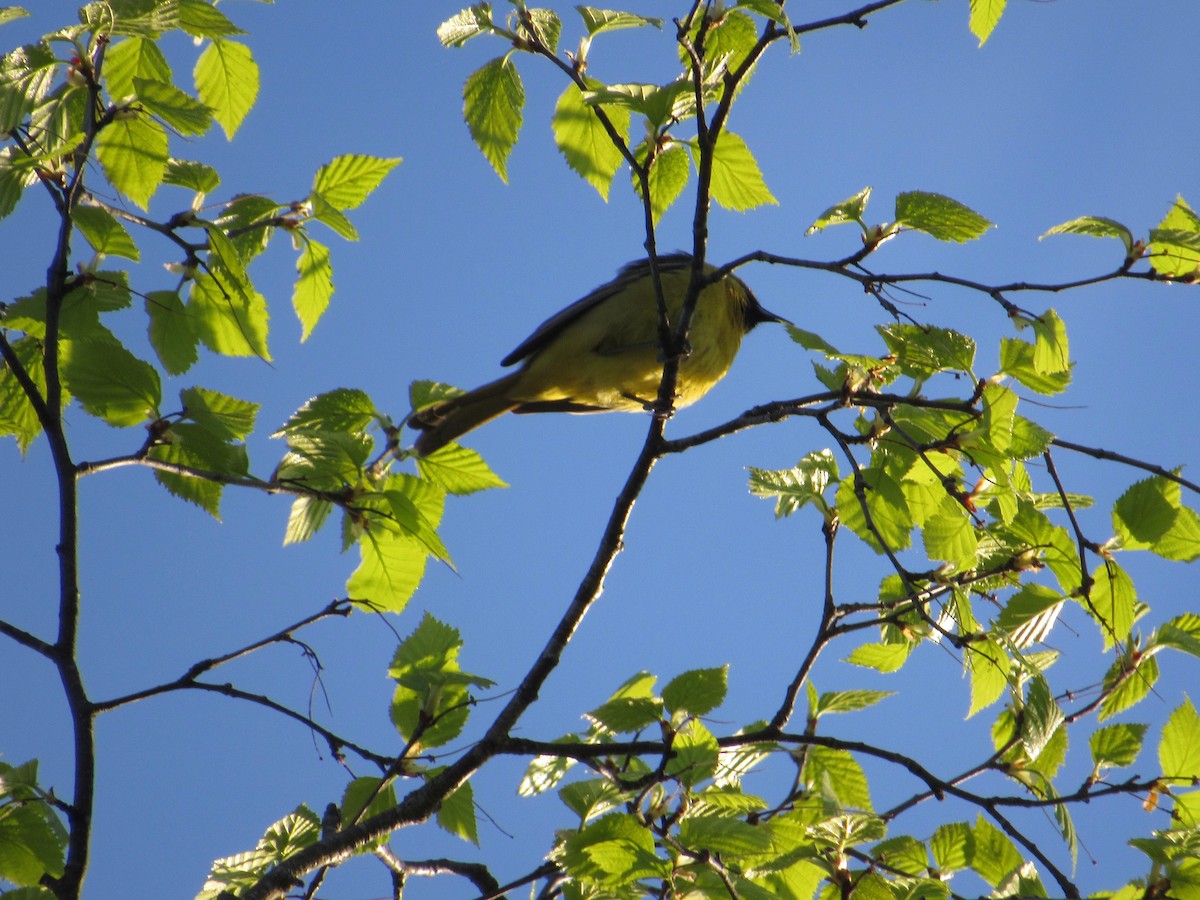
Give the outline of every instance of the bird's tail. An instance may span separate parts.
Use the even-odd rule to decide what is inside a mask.
[[[510,391],[520,373],[516,372],[464,394],[430,405],[411,413],[407,425],[421,432],[413,447],[419,456],[429,455],[474,429],[518,406],[520,401],[510,398]]]

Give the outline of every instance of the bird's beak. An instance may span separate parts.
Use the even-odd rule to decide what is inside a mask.
[[[747,291],[748,296],[747,319],[748,330],[756,325],[766,323],[777,323],[787,325],[794,325],[791,321],[765,309],[752,292]]]

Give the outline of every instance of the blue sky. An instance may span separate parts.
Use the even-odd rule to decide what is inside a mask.
[[[264,404],[249,452],[255,472],[268,475],[282,449],[266,435],[311,395],[340,386],[365,388],[379,407],[404,416],[409,381],[423,377],[469,387],[498,375],[498,361],[546,317],[641,254],[640,212],[621,175],[607,204],[561,162],[547,124],[563,76],[537,60],[518,60],[527,92],[526,123],[503,184],[472,144],[461,118],[461,82],[500,47],[441,48],[434,31],[459,5],[292,2],[222,6],[242,28],[263,72],[259,101],[233,144],[207,139],[186,153],[218,166],[226,190],[303,197],[316,167],[343,152],[405,158],[356,216],[361,242],[333,242],[336,297],[306,345],[289,308],[294,257],[282,244],[254,266],[257,286],[273,303],[272,363],[206,359],[164,393],[196,383]],[[714,212],[709,258],[719,261],[756,249],[817,259],[848,254],[858,238],[845,227],[805,239],[804,230],[823,209],[871,184],[873,220],[887,219],[897,191],[934,190],[964,202],[998,224],[981,240],[961,247],[910,234],[883,247],[873,265],[889,271],[942,271],[982,280],[1067,280],[1116,267],[1117,243],[1038,234],[1079,214],[1107,215],[1144,234],[1180,194],[1200,204],[1199,129],[1189,96],[1200,10],[1193,0],[1159,0],[1152,15],[1117,0],[1016,0],[984,49],[967,31],[967,0],[912,1],[857,28],[808,35],[794,58],[779,44],[762,63],[730,122],[749,144],[779,205],[743,214]],[[546,739],[584,726],[578,717],[641,668],[667,679],[688,668],[731,663],[729,699],[711,727],[725,731],[770,714],[810,640],[821,598],[819,521],[810,513],[776,523],[770,505],[747,494],[745,465],[781,469],[828,442],[811,424],[795,421],[743,434],[660,464],[634,512],[625,553],[519,734]],[[219,678],[315,712],[334,729],[382,752],[400,747],[387,715],[393,631],[410,632],[425,609],[464,632],[463,667],[511,688],[536,654],[581,577],[647,426],[640,416],[502,418],[469,438],[511,487],[449,502],[442,531],[459,573],[434,565],[407,611],[389,625],[362,614],[305,633],[325,664],[321,691],[296,648],[277,647],[226,669]],[[80,651],[92,696],[104,698],[177,677],[194,662],[262,637],[339,597],[355,559],[338,555],[334,533],[301,547],[280,548],[288,504],[278,497],[226,492],[222,524],[168,496],[145,470],[126,469],[85,480],[82,491],[84,616]],[[231,699],[177,694],[129,707],[99,720],[99,811],[87,897],[192,897],[214,858],[251,848],[265,827],[304,801],[317,810],[339,796],[346,777],[303,729]],[[1200,458],[1189,363],[1200,320],[1194,291],[1126,282],[1063,295],[1019,298],[1036,311],[1053,305],[1066,321],[1077,366],[1071,392],[1027,413],[1064,437],[1175,467]],[[929,645],[900,675],[884,678],[838,662],[848,650],[825,655],[814,676],[818,688],[869,687],[900,691],[878,710],[830,723],[839,737],[878,738],[949,776],[989,748],[986,714],[964,723],[970,693],[954,654]],[[11,443],[0,447],[6,501],[0,536],[7,583],[0,615],[42,635],[51,633],[55,528],[47,453],[39,441],[23,463]],[[494,763],[477,783],[483,851],[427,829],[396,838],[405,855],[491,859],[503,880],[535,867],[568,814],[553,797],[518,802],[519,761]],[[40,758],[44,782],[69,792],[68,724],[55,673],[39,659],[10,644],[0,646],[0,752],[8,763]],[[873,352],[883,313],[848,280],[754,266],[742,274],[765,305],[846,350]],[[727,380],[670,424],[676,436],[718,423],[758,403],[815,391],[809,356],[777,328],[752,333]],[[1168,824],[1127,801],[1081,810],[1079,884],[1090,891],[1143,871],[1140,856],[1124,847],[1127,831]],[[1002,309],[977,295],[929,285],[906,312],[977,336],[981,372],[994,371],[999,337],[1012,333]],[[34,191],[1,227],[6,300],[38,285],[50,257],[48,204]],[[590,74],[613,82],[674,78],[668,35],[651,31],[595,43]],[[1158,622],[1197,606],[1195,570],[1133,557],[1125,560]],[[1072,488],[1098,497],[1083,524],[1100,541],[1110,534],[1107,507],[1138,474],[1059,453],[1059,466]],[[76,409],[68,417],[77,460],[96,459],[136,449],[143,434],[96,425]],[[885,564],[844,542],[837,588],[844,599],[873,597]],[[75,3],[38,0],[33,17],[0,29],[6,49],[74,19]],[[1154,695],[1125,720],[1162,722],[1189,686],[1185,664],[1171,659]],[[370,862],[352,864],[331,897],[380,897],[387,882]],[[1100,637],[1081,614],[1056,629],[1051,644],[1068,653],[1095,653]],[[662,219],[659,247],[690,247],[690,211],[680,204]],[[871,767],[876,807],[907,797],[919,786]],[[171,286],[153,250],[134,280],[148,290]],[[939,807],[912,819],[915,831],[975,813]],[[793,9],[796,20],[825,17],[852,5],[824,0]],[[1063,668],[1054,686],[1083,688],[1101,673]],[[168,48],[178,73],[190,69],[195,49],[176,38]],[[467,895],[442,882],[412,887],[415,897]],[[1042,846],[1056,846],[1052,822],[1031,826]],[[1089,768],[1082,744],[1069,759],[1081,782]],[[1150,751],[1132,770],[1147,776],[1157,766]],[[176,210],[164,196],[151,209],[165,217]],[[665,15],[667,4],[642,3],[639,11]],[[132,318],[121,334],[140,341]]]

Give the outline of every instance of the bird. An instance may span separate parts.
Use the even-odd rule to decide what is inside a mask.
[[[407,425],[420,432],[412,449],[418,457],[428,456],[472,430],[505,413],[644,411],[655,408],[664,365],[658,334],[658,313],[651,264],[648,258],[626,264],[615,278],[549,318],[500,362],[504,367],[522,363],[516,371],[471,391],[421,407],[408,416]],[[766,310],[743,281],[729,272],[700,290],[677,378],[675,408],[687,406],[704,396],[729,371],[744,335],[760,323],[774,322],[789,325],[789,321]],[[677,324],[690,280],[692,257],[684,252],[655,258],[671,327]],[[716,267],[705,265],[704,273],[711,276]]]

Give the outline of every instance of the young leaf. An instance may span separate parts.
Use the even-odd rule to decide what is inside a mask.
[[[347,597],[367,611],[401,613],[423,576],[428,554],[424,547],[407,535],[382,530],[363,534],[359,541],[360,563],[346,582]]]
[[[648,177],[650,200],[653,219],[655,223],[659,222],[665,212],[681,194],[690,176],[690,165],[687,152],[682,144],[671,144],[656,155],[652,161]],[[636,192],[641,196],[641,184],[635,179]]]
[[[472,137],[501,179],[507,183],[507,159],[517,139],[521,127],[525,97],[523,85],[515,66],[507,55],[492,60],[470,75],[464,85],[464,116]]]
[[[445,47],[460,47],[473,38],[493,30],[490,3],[477,3],[460,12],[444,22],[437,28],[437,37]]]
[[[308,197],[312,218],[323,223],[344,239],[351,241],[357,241],[359,237],[357,230],[346,215],[339,209],[331,204],[317,191],[312,191]]]
[[[1007,4],[1007,0],[970,0],[970,13],[969,26],[971,31],[979,40],[981,47],[985,44],[1001,17]]]
[[[198,359],[197,347],[199,338],[193,326],[191,318],[178,294],[174,291],[153,291],[145,297],[145,308],[149,321],[148,333],[150,341],[163,367],[169,374],[178,375],[188,370]]]
[[[145,109],[162,119],[170,126],[184,135],[199,135],[208,131],[212,121],[212,110],[171,84],[135,77],[133,81],[138,100]]]
[[[552,123],[556,145],[565,158],[569,166],[590,184],[607,200],[613,177],[625,160],[598,117],[597,110],[601,107],[621,139],[627,140],[631,114],[625,107],[590,105],[584,102],[584,97],[577,85],[569,85],[557,101],[553,114]]]
[[[245,440],[253,430],[257,414],[260,408],[260,404],[243,400],[201,387],[192,387],[180,391],[180,398],[184,408],[185,417],[203,428],[220,441],[233,442]]]
[[[1143,724],[1123,723],[1100,727],[1088,739],[1095,768],[1122,767],[1132,765],[1140,752],[1148,726]]]
[[[292,300],[294,308],[302,326],[301,340],[305,341],[311,334],[315,326],[327,308],[334,291],[328,247],[313,239],[305,236],[297,238],[303,241],[303,247],[296,264],[298,275],[294,288]]]
[[[0,434],[13,435],[21,452],[25,452],[34,439],[41,433],[42,427],[36,411],[8,365],[0,369]],[[46,391],[43,344],[35,337],[24,337],[12,342],[13,352],[43,398]]]
[[[1103,721],[1133,706],[1145,698],[1154,687],[1159,677],[1159,668],[1156,658],[1150,655],[1141,655],[1131,662],[1127,655],[1121,655],[1112,665],[1104,678],[1102,688],[1107,695],[1101,706],[1098,719]]]
[[[764,470],[750,467],[749,489],[752,495],[776,500],[775,515],[777,519],[790,515],[811,501],[824,513],[829,513],[829,505],[823,497],[828,486],[840,480],[836,461],[830,449],[809,453],[790,470]]]
[[[1133,243],[1133,236],[1129,229],[1121,223],[1105,217],[1089,216],[1082,216],[1051,228],[1039,237],[1039,241],[1048,236],[1062,234],[1070,234],[1114,238],[1121,240],[1125,247],[1127,253],[1131,252]]]
[[[863,217],[872,189],[868,186],[849,198],[825,210],[805,232],[806,236],[822,230],[831,225],[842,224],[853,222],[859,224],[865,230],[866,226]]]
[[[355,209],[377,188],[382,181],[402,160],[398,157],[384,158],[355,154],[338,156],[319,168],[314,178],[313,191],[319,193],[325,202],[339,210]]]
[[[1048,683],[1044,676],[1039,673],[1031,680],[1021,721],[1021,737],[1023,746],[1027,755],[1031,761],[1037,760],[1048,743],[1065,720],[1064,714],[1054,699]]]
[[[295,433],[313,431],[356,432],[365,430],[379,415],[369,396],[361,390],[340,388],[324,393],[312,398],[302,405],[272,437],[280,437]]]
[[[395,790],[392,783],[382,784],[380,777],[357,777],[346,786],[341,805],[341,821],[346,824],[355,823],[383,812],[396,804]],[[387,838],[381,837],[369,842],[365,846],[372,849],[381,845]]]
[[[87,412],[100,418],[109,424],[120,427],[136,425],[157,416],[161,400],[161,386],[158,372],[149,364],[139,359],[116,340],[66,341],[63,345],[63,378],[71,392]]]
[[[811,713],[817,717],[828,714],[858,711],[870,707],[892,695],[896,692],[859,689],[821,693],[813,707]]]
[[[617,888],[647,877],[666,877],[669,864],[655,855],[654,839],[649,829],[644,827],[631,815],[614,813],[598,819],[566,837],[558,860],[569,875],[584,884],[604,888]]]
[[[194,191],[201,195],[201,202],[204,195],[210,192],[220,185],[220,178],[218,172],[210,166],[194,161],[176,159],[172,158],[168,160],[167,166],[164,174],[164,183],[184,187]],[[198,207],[194,203],[193,210]]]
[[[284,545],[303,542],[311,539],[327,520],[334,507],[331,502],[307,495],[296,496],[291,507],[283,541]]]
[[[964,822],[942,824],[936,830],[930,841],[930,849],[938,869],[944,875],[966,867],[970,863],[974,853],[974,837],[968,824]]]
[[[236,285],[219,282],[210,274],[199,274],[193,282],[186,311],[199,338],[214,352],[229,356],[257,356],[265,361],[270,359],[267,343],[268,327],[268,312],[265,297],[253,290],[238,290]]]
[[[417,467],[422,477],[439,486],[449,494],[464,495],[487,489],[507,487],[506,483],[495,474],[477,452],[454,443],[428,456],[418,458]]]
[[[118,118],[101,131],[96,141],[96,156],[106,176],[115,188],[139,207],[146,209],[150,199],[162,182],[168,157],[168,137],[162,126],[144,115],[137,114],[130,118]]]
[[[212,110],[212,115],[222,127],[227,139],[231,139],[255,103],[259,86],[259,70],[249,48],[243,43],[217,38],[207,47],[197,61],[194,72],[194,80],[200,101]]]
[[[189,422],[173,424],[170,430],[170,442],[156,445],[150,451],[150,458],[206,472],[230,476],[243,476],[248,470],[248,459],[244,445],[223,441],[204,426]],[[219,509],[223,485],[218,481],[156,469],[155,478],[171,493],[201,508],[220,521]]]
[[[231,22],[214,4],[203,0],[180,0],[178,7],[178,28],[194,38],[217,38],[246,33]]]
[[[253,851],[215,860],[207,880],[195,900],[214,900],[230,891],[239,891],[247,885],[254,883],[273,866],[316,842],[320,837],[321,825],[319,817],[303,804],[291,814],[270,827]]]
[[[723,131],[718,137],[713,153],[711,191],[713,200],[726,209],[742,212],[763,205],[777,205],[777,201],[767,187],[757,163],[743,139],[731,132]],[[693,146],[693,154],[699,167],[699,150]]]
[[[671,745],[674,755],[667,763],[666,773],[676,778],[685,786],[691,788],[708,779],[712,778],[719,760],[720,749],[715,737],[703,724],[699,719],[692,718],[675,734]]]
[[[939,240],[961,243],[981,237],[993,223],[956,200],[936,193],[918,192],[908,192],[897,195],[895,207],[895,226],[924,232]]]
[[[898,671],[906,661],[912,650],[912,645],[906,643],[900,644],[871,643],[858,646],[846,657],[845,661],[852,664],[874,669],[883,673]]]
[[[974,850],[970,862],[972,868],[991,886],[997,886],[1021,866],[1024,858],[1007,836],[980,815],[972,829],[974,841]]]
[[[671,680],[662,690],[662,700],[667,710],[673,713],[680,712],[695,716],[705,715],[720,705],[724,700],[727,687],[728,666],[716,668],[692,670],[684,673]]]
[[[1011,661],[1001,646],[990,638],[970,643],[968,652],[964,653],[964,663],[970,667],[971,699],[968,714],[969,718],[998,700],[1008,685]]]
[[[1190,276],[1200,265],[1200,219],[1181,196],[1177,196],[1175,203],[1156,229],[1152,229],[1149,250],[1151,266],[1160,274],[1176,277]]]
[[[171,69],[165,57],[153,39],[135,36],[113,43],[105,54],[103,74],[109,93],[113,98],[122,99],[136,94],[134,79],[146,79],[170,85],[172,78]]]
[[[1107,560],[1093,572],[1094,583],[1090,592],[1089,602],[1084,603],[1085,607],[1097,621],[1101,629],[1105,650],[1127,639],[1133,626],[1137,594],[1132,578],[1113,560]]]
[[[80,204],[75,208],[73,216],[74,223],[94,250],[99,254],[119,256],[135,261],[140,260],[140,253],[130,234],[120,222],[106,210],[99,207],[89,206]]]
[[[576,9],[583,20],[585,27],[590,37],[608,31],[628,28],[650,26],[662,29],[663,19],[644,16],[627,12],[599,9],[587,6],[577,6]]]
[[[437,824],[445,831],[478,846],[479,842],[477,820],[471,782],[465,782],[445,798],[439,805],[436,817]]]
[[[1158,754],[1163,779],[1171,785],[1194,785],[1200,778],[1200,717],[1190,699],[1185,698],[1184,703],[1174,710],[1163,728]]]

